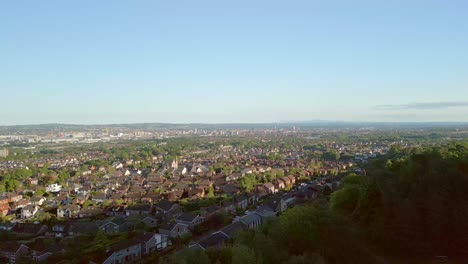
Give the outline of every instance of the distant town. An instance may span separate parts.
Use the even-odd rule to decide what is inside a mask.
[[[361,176],[366,175],[366,165],[373,159],[391,152],[407,150],[423,146],[444,146],[451,142],[468,138],[468,127],[462,123],[444,127],[428,124],[393,126],[378,124],[364,126],[343,124],[321,125],[314,124],[186,125],[141,124],[121,126],[87,126],[49,125],[6,127],[0,128],[0,237],[0,255],[7,263],[29,263],[33,262],[64,263],[72,258],[77,263],[149,263],[156,258],[168,256],[186,248],[205,250],[222,246],[241,230],[253,230],[297,205],[326,198],[340,187],[342,178],[350,175]]]

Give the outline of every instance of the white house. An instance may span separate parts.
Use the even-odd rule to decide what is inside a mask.
[[[39,206],[43,205],[46,200],[46,198],[41,196],[32,196],[30,200],[30,204]]]
[[[46,185],[46,192],[50,192],[55,193],[59,192],[62,188],[62,186],[57,184],[58,183],[56,183],[52,184]]]
[[[67,205],[57,208],[57,217],[60,218],[73,218],[78,216],[80,209],[81,208],[77,205]]]
[[[123,168],[123,164],[119,162],[113,162],[112,165],[115,169],[122,169]]]
[[[38,209],[38,207],[33,205],[28,205],[24,207],[23,207],[21,211],[21,218],[23,219],[27,219],[32,217],[37,213]]]
[[[155,233],[156,234],[151,234],[143,235],[140,239],[142,242],[142,254],[146,254],[147,255],[154,251],[159,250],[166,248],[170,245],[170,241],[167,235]]]

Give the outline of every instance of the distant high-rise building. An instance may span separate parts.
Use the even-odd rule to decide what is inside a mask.
[[[0,157],[4,158],[8,156],[9,154],[9,153],[8,149],[4,148],[5,149],[0,149]]]

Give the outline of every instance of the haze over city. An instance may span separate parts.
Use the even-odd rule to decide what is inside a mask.
[[[467,1],[352,1],[202,1],[5,1],[0,4],[0,87],[2,98],[0,125],[52,123],[93,124],[155,122],[182,123],[200,122],[207,123],[268,122],[315,120],[373,121],[395,122],[468,121],[468,33]]]

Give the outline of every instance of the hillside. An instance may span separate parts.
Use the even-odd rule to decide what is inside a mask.
[[[344,263],[422,263],[435,262],[439,259],[447,259],[457,262],[468,260],[468,251],[466,246],[468,241],[468,198],[468,145],[460,143],[438,148],[416,149],[404,151],[394,148],[386,155],[373,161],[369,165],[365,176],[350,175],[344,178],[340,189],[331,195],[328,200],[322,200],[309,204],[296,206],[279,217],[264,225],[259,230],[240,233],[228,246],[222,249],[212,249],[205,251],[195,251],[188,249],[165,260],[168,263]]]

